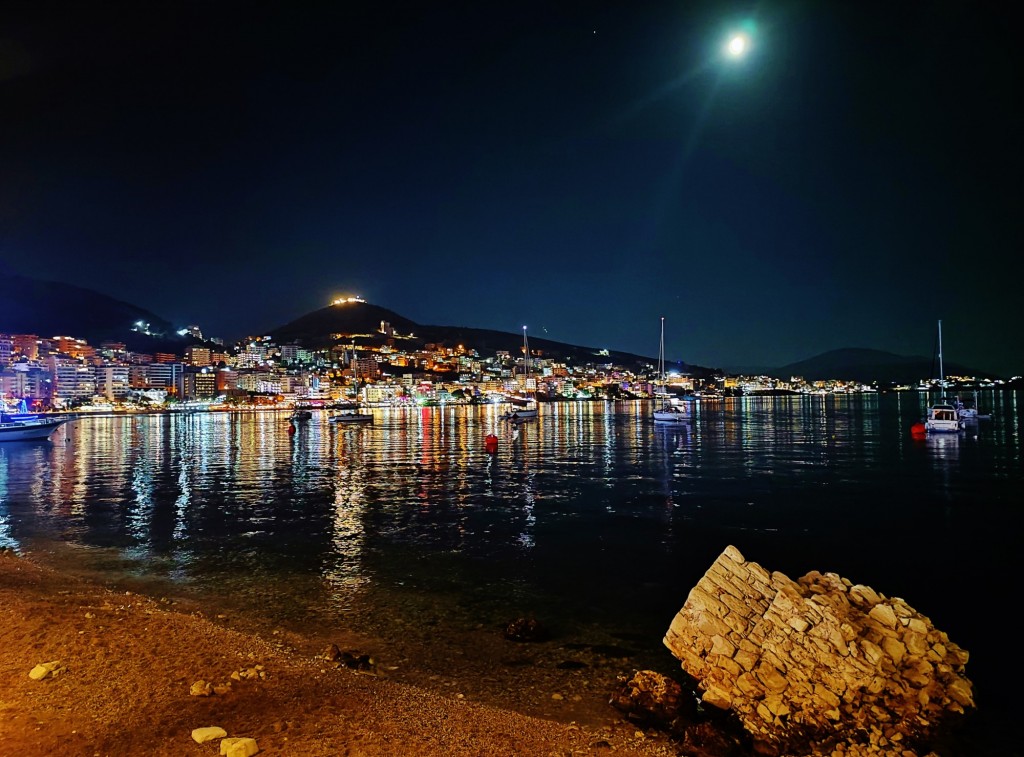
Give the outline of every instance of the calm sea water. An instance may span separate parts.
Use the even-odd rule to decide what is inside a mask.
[[[1006,613],[1017,601],[1016,579],[1024,570],[1021,528],[1024,518],[1021,395],[992,391],[979,401],[993,415],[957,435],[915,441],[909,427],[923,415],[925,399],[917,394],[735,399],[703,405],[690,428],[654,427],[643,403],[546,404],[541,418],[512,429],[501,423],[493,406],[376,411],[373,426],[336,427],[317,415],[289,435],[286,415],[266,412],[87,418],[76,421],[48,442],[0,444],[0,544],[36,554],[65,568],[117,580],[150,581],[155,589],[220,602],[304,629],[345,627],[385,636],[396,627],[453,630],[495,627],[518,615],[534,615],[563,639],[594,638],[603,629],[631,643],[637,664],[667,657],[660,639],[691,588],[727,545],[737,546],[747,559],[796,578],[811,570],[831,571],[890,596],[900,596],[972,654],[966,671],[982,708],[998,708],[1005,657],[1013,647]],[[492,431],[500,437],[496,454],[487,453],[483,439]]]

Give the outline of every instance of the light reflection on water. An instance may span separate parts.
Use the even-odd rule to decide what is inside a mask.
[[[912,440],[908,429],[923,414],[924,398],[911,394],[848,397],[746,398],[703,406],[687,427],[654,427],[644,403],[545,405],[541,418],[514,428],[502,424],[493,406],[376,411],[372,426],[336,427],[317,415],[290,435],[284,413],[215,413],[82,419],[45,442],[0,445],[0,544],[50,550],[65,565],[170,584],[170,590],[226,601],[291,624],[381,628],[398,614],[440,614],[450,622],[494,624],[532,612],[567,632],[602,625],[650,639],[650,654],[661,654],[660,639],[686,594],[725,546],[734,543],[747,558],[795,578],[812,569],[831,571],[910,601],[976,655],[985,634],[946,601],[951,592],[976,590],[991,570],[1022,567],[1015,543],[1020,527],[1021,446],[1017,394],[993,394],[984,400],[995,416],[960,435]],[[501,438],[496,455],[486,453],[483,438],[492,431]]]

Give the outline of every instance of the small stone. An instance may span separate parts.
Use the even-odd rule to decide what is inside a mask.
[[[204,727],[193,729],[191,736],[194,741],[200,744],[209,742],[215,739],[220,739],[226,737],[227,733],[223,728],[213,726],[209,727]]]
[[[42,680],[48,677],[57,675],[64,670],[61,661],[53,661],[36,665],[29,673],[29,677],[35,680]]]
[[[213,692],[212,685],[205,681],[200,680],[193,683],[190,688],[190,696],[198,696],[209,697]]]
[[[258,753],[259,749],[256,741],[251,738],[243,737],[241,738],[227,738],[221,741],[220,748],[220,754],[226,757],[250,757]]]

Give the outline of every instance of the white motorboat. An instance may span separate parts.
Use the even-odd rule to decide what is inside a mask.
[[[926,431],[934,433],[956,433],[964,429],[964,421],[959,416],[956,408],[953,404],[942,403],[929,406],[925,424]]]
[[[20,407],[12,407],[0,397],[0,442],[43,440],[48,439],[53,432],[65,423],[73,420],[73,416],[59,415],[37,414],[26,412],[24,399],[20,402]]]

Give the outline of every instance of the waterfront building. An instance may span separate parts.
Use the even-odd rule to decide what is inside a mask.
[[[66,407],[76,402],[89,401],[96,394],[96,385],[94,368],[73,358],[51,355],[47,360],[47,367],[52,376],[53,387],[50,399],[55,407]]]
[[[41,366],[35,364],[21,363],[14,363],[6,369],[0,371],[0,395],[4,396],[31,399],[30,403],[37,402],[46,407],[51,406],[53,385],[52,374]]]
[[[184,371],[184,365],[179,362],[155,362],[142,368],[145,381],[145,386],[150,387],[164,388],[171,394],[180,396],[182,389],[182,378]]]
[[[108,363],[94,368],[96,393],[110,401],[119,401],[127,398],[131,389],[130,378],[131,367],[127,365],[112,364]]]
[[[238,384],[239,372],[227,368],[221,368],[216,373],[216,388],[218,393],[231,393],[238,389]]]
[[[217,396],[216,372],[207,367],[196,370],[186,370],[182,375],[182,387],[181,398],[185,400],[198,399],[209,399]]]

